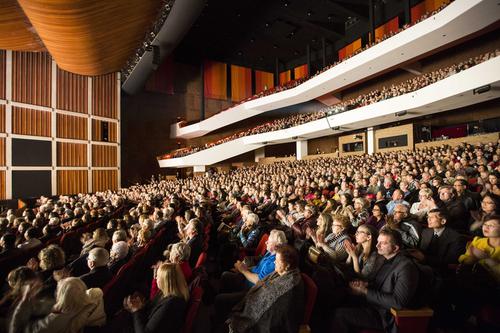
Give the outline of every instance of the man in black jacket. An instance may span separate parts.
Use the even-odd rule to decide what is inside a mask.
[[[366,329],[382,330],[386,332],[397,332],[393,317],[390,312],[391,308],[400,309],[412,306],[419,281],[419,273],[415,264],[407,257],[401,253],[402,245],[402,239],[400,233],[387,227],[380,231],[377,246],[378,253],[384,257],[385,261],[372,282],[356,281],[351,282],[349,286],[353,294],[361,296],[362,305],[358,307],[344,307],[336,309],[331,332],[340,333]]]
[[[465,252],[465,239],[457,232],[450,228],[446,227],[448,217],[445,211],[437,208],[429,211],[428,216],[428,228],[423,230],[418,250],[413,250],[409,253],[418,260],[430,266],[441,274],[446,273],[449,264],[457,264],[459,256]]]
[[[88,255],[87,260],[88,267],[90,268],[90,272],[80,276],[80,279],[86,284],[88,288],[103,288],[113,277],[113,275],[109,269],[107,265],[109,261],[109,254],[107,250],[103,248],[98,247],[91,250]]]
[[[467,211],[463,203],[457,198],[457,194],[453,187],[448,185],[444,185],[439,188],[439,199],[437,203],[438,207],[446,209],[449,217],[448,226],[458,231],[463,231],[467,230],[469,225],[470,215]]]

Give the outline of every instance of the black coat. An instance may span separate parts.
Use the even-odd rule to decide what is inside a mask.
[[[446,270],[448,264],[458,264],[458,257],[465,252],[465,239],[456,231],[450,228],[445,228],[440,236],[435,240],[436,244],[431,244],[434,232],[434,229],[427,228],[423,230],[419,247],[421,251],[425,254],[425,263],[434,268],[439,269]]]
[[[185,320],[185,313],[187,304],[185,300],[179,297],[171,297],[161,298],[158,295],[153,301],[149,303],[141,310],[134,313],[133,314],[134,333],[142,333],[146,332],[150,333],[161,332],[166,332],[173,333],[180,332]]]
[[[103,266],[101,267],[97,267],[91,270],[90,272],[80,276],[80,279],[86,284],[87,288],[103,288],[113,277],[113,275],[107,266]]]

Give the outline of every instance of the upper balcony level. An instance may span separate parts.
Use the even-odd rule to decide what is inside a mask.
[[[223,127],[263,113],[272,110],[312,100],[330,92],[336,91],[377,74],[418,58],[426,54],[484,29],[500,20],[497,0],[456,0],[440,12],[412,26],[356,55],[313,77],[296,87],[243,103],[222,112],[200,122],[183,127],[178,123],[171,125],[171,138],[192,138],[201,136]]]
[[[489,60],[455,74],[415,91],[345,112],[331,115],[297,126],[276,131],[242,137],[181,157],[158,160],[160,167],[184,167],[204,165],[211,165],[241,154],[269,145],[310,139],[364,128],[393,122],[403,119],[409,119],[450,110],[475,104],[500,97],[500,56]],[[485,87],[486,92],[478,93],[476,89],[480,87]]]

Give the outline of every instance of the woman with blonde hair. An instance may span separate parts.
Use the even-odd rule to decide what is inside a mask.
[[[74,333],[81,332],[85,326],[101,326],[105,324],[106,319],[106,315],[104,311],[103,296],[101,289],[97,288],[87,289],[86,285],[78,278],[70,277],[59,281],[56,293],[56,302],[52,309],[51,313],[44,317],[33,319],[34,310],[32,303],[40,289],[41,285],[36,283],[28,285],[23,288],[22,297],[14,312],[9,329],[9,333],[24,332],[37,333],[41,332],[62,333]]]
[[[160,291],[152,301],[146,303],[143,297],[136,295],[127,296],[124,301],[124,306],[126,310],[132,313],[134,332],[163,332],[167,327],[169,332],[180,332],[184,322],[184,317],[185,311],[189,297],[189,293],[186,281],[182,272],[178,264],[168,263],[164,263],[159,266],[157,272],[157,282]]]

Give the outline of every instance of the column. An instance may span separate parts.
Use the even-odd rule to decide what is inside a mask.
[[[368,129],[367,127],[367,140],[366,138],[367,146],[367,153],[371,155],[375,152],[375,142],[374,131],[373,127],[369,127]]]
[[[259,162],[260,159],[265,157],[265,147],[260,147],[262,148],[259,148],[254,151],[255,153],[255,157],[254,161],[257,162]]]
[[[306,156],[308,155],[308,141],[306,140],[298,140],[300,141],[296,141],[296,156],[297,160],[301,160]]]
[[[194,166],[193,168],[193,172],[196,173],[202,173],[206,171],[206,166],[202,165],[198,166]]]

